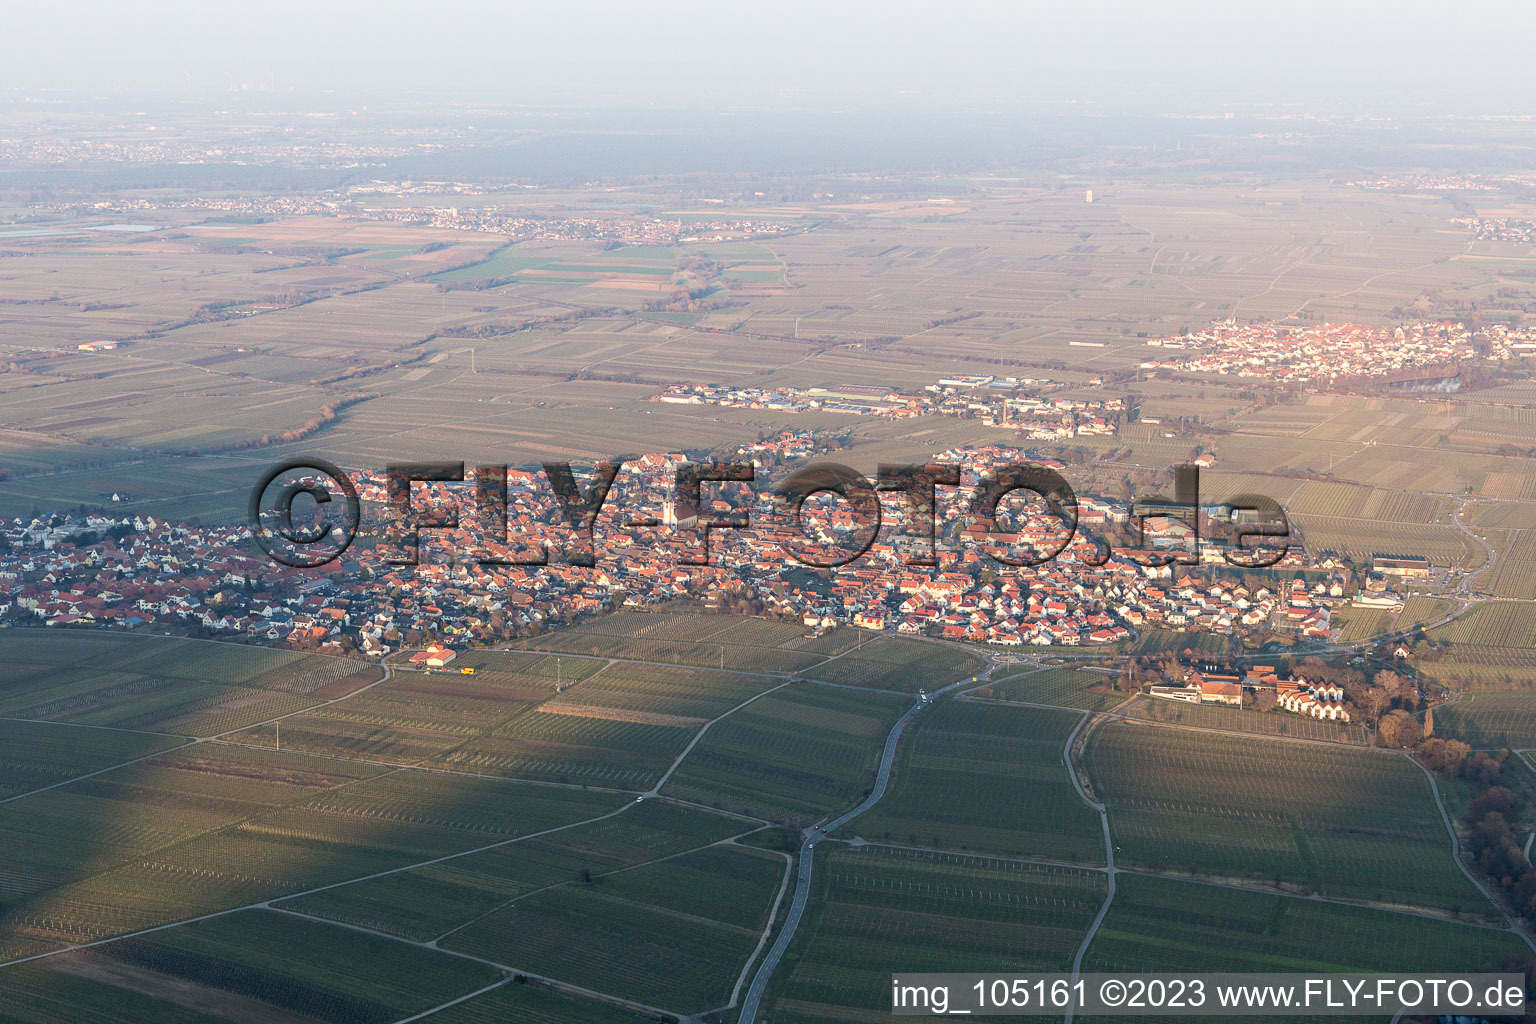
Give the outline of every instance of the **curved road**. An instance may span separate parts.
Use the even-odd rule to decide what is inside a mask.
[[[1072,964],[1072,975],[1074,982],[1079,978],[1086,953],[1110,909],[1116,893],[1118,869],[1115,862],[1115,850],[1105,804],[1089,795],[1084,787],[1072,759],[1072,751],[1078,736],[1095,717],[1095,713],[1086,711],[1068,736],[1063,753],[1063,759],[1067,773],[1079,797],[1099,815],[1103,834],[1106,862],[1105,875],[1107,884],[1105,898],[1079,945]],[[1073,1024],[1074,1014],[1069,1006],[1064,1017],[1064,1024]]]
[[[800,852],[795,892],[786,920],[778,936],[758,970],[743,1000],[738,1024],[751,1024],[755,1019],[764,993],[799,926],[809,899],[814,865],[814,844],[865,812],[882,799],[886,791],[901,736],[916,714],[934,699],[960,686],[970,684],[971,680],[966,678],[935,691],[927,701],[919,701],[900,718],[887,737],[875,782],[869,794],[861,803],[826,824],[807,830]]]

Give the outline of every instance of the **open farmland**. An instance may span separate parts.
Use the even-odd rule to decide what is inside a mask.
[[[487,965],[433,951],[411,948],[382,938],[265,910],[251,910],[11,968],[0,992],[0,1015],[11,1021],[149,1024],[219,1020],[330,1021],[340,1024],[386,1024],[495,983],[502,973]]]
[[[846,827],[842,834],[901,844],[1017,856],[1036,856],[1094,864],[1103,862],[1103,840],[1097,815],[1082,801],[1069,781],[1063,757],[1066,741],[1082,717],[1077,713],[949,700],[925,712],[903,740],[891,791],[875,808]]]
[[[1497,970],[1509,960],[1529,955],[1528,947],[1508,932],[1363,908],[1314,902],[1283,895],[1249,892],[1177,880],[1121,874],[1110,910],[1089,948],[1083,964],[1084,971],[1385,972]]]
[[[1108,807],[1111,830],[1125,865],[1206,877],[1254,879],[1339,898],[1442,909],[1481,910],[1487,902],[1457,868],[1450,854],[1451,841],[1433,801],[1429,781],[1403,756],[1330,745],[1294,743],[1110,723],[1094,732],[1084,758],[1094,786]]]
[[[278,904],[285,908],[418,941],[434,940],[537,892],[561,886],[581,884],[584,876],[599,880],[616,872],[707,846],[758,827],[753,823],[653,799],[636,805],[623,805],[623,813],[431,864],[329,889]]]
[[[60,939],[126,930],[130,902],[141,899],[152,906],[157,892],[168,895],[178,889],[175,874],[132,868],[159,854],[174,854],[181,845],[334,789],[379,775],[385,769],[375,766],[321,761],[304,755],[246,752],[231,746],[202,744],[180,749],[0,805],[0,834],[8,851],[0,929],[7,938]],[[140,890],[135,894],[122,887],[105,886],[104,900],[125,905],[121,917],[106,906],[69,905],[71,891],[87,892],[100,886],[92,878],[115,871],[134,877]],[[220,899],[211,880],[205,898]]]
[[[108,730],[75,728],[62,724],[30,721],[0,720],[0,799],[9,799],[180,745],[183,741],[175,737]]]
[[[856,643],[861,638],[852,630],[840,630],[814,638],[806,637],[802,628],[782,622],[734,617],[625,612],[546,635],[529,642],[530,648],[600,657],[762,672],[798,672]]]
[[[820,855],[812,910],[788,953],[766,1007],[766,1019],[822,1024],[840,1021],[873,1023],[890,1019],[890,972],[910,965],[914,970],[963,972],[1066,971],[1104,897],[1105,883],[1101,874],[1066,868],[993,860],[984,857],[931,854],[870,846],[857,849],[834,847]]]
[[[1528,601],[1536,598],[1536,529],[1515,529],[1505,530],[1485,529],[1480,534],[1495,548],[1496,556],[1492,569],[1477,580],[1477,590],[1494,596]]]
[[[175,816],[155,813],[166,796],[149,789],[159,765],[151,760],[127,770],[145,780],[134,786],[134,775],[115,785],[92,780],[74,785],[108,789],[84,803],[67,787],[5,805],[28,835],[25,848],[38,862],[32,888],[8,903],[0,920],[8,931],[56,942],[96,939],[266,900],[499,843],[610,813],[624,804],[624,797],[550,787],[520,787],[500,781],[431,773],[390,771],[374,765],[228,746],[206,755],[200,748],[161,755],[189,779],[170,778],[205,798]],[[74,838],[82,820],[94,819],[113,829],[89,846]],[[73,853],[73,870],[62,878],[53,863],[64,853]],[[27,801],[54,801],[33,809]],[[116,796],[119,808],[100,802]]]
[[[13,669],[0,691],[0,717],[16,718],[194,736],[212,736],[312,706],[328,698],[347,693],[382,678],[379,670],[362,662],[244,646],[155,637],[107,636],[57,637],[31,631],[7,631],[0,644]]]
[[[521,1024],[650,1024],[653,1018],[636,1012],[599,1002],[573,997],[542,985],[509,983],[466,1001],[439,1011],[430,1018],[432,1024],[506,1024],[509,1020]]]
[[[554,683],[532,674],[445,675],[404,672],[347,700],[283,719],[279,726],[265,725],[233,735],[232,740],[263,746],[282,745],[288,749],[361,757],[395,763],[419,764],[437,758],[472,737],[495,727],[552,695]]]
[[[780,683],[772,678],[700,669],[617,662],[493,727],[466,738],[449,752],[438,754],[433,762],[455,770],[587,785],[644,790],[656,782],[704,725]]]
[[[1494,750],[1505,747],[1520,749],[1536,747],[1536,692],[1495,692],[1480,691],[1460,693],[1454,703],[1433,708],[1434,735],[1463,740],[1476,749]]]
[[[1355,907],[1160,878],[1120,874],[1115,899],[1084,957],[1084,972],[1231,972],[1238,973],[1472,971],[1500,969],[1529,957],[1529,948],[1515,936],[1501,930]],[[1097,1022],[1180,1022],[1188,1016],[1142,1016],[1087,1015],[1079,1019]],[[1313,1022],[1335,1019],[1320,1014],[1292,1015],[1287,1020]],[[1215,1016],[1211,1021],[1239,1021],[1252,1018]]]
[[[1110,688],[1115,676],[1100,672],[1086,672],[1068,668],[1046,668],[1003,677],[973,691],[979,697],[1034,703],[1096,711],[1110,710],[1127,700],[1129,695],[1115,692]]]
[[[1335,612],[1329,617],[1334,641],[1341,643],[1352,643],[1362,641],[1386,632],[1397,618],[1398,613],[1390,609],[1363,607],[1349,607]]]
[[[550,889],[476,921],[443,941],[443,948],[473,953],[601,991],[621,992],[638,1001],[694,1014],[727,1004],[736,979],[757,945],[785,871],[782,857],[741,847],[718,847],[616,873],[590,884]]]
[[[1126,706],[1124,713],[1128,718],[1191,728],[1207,729],[1274,737],[1285,737],[1351,744],[1367,744],[1368,738],[1363,728],[1345,723],[1321,720],[1277,710],[1263,712],[1221,705],[1190,704],[1178,701],[1142,697]]]
[[[801,684],[771,693],[716,724],[686,758],[663,790],[665,794],[775,821],[802,826],[854,803],[873,777],[883,739],[910,702],[898,697]]]
[[[809,678],[840,684],[915,693],[921,690],[935,691],[955,680],[980,671],[984,664],[980,657],[959,647],[929,643],[900,637],[878,636],[852,650],[832,658],[808,671]]]
[[[1424,677],[1456,689],[1528,689],[1536,686],[1536,665],[1532,662],[1530,651],[1536,644],[1536,603],[1487,602],[1474,606],[1456,620],[1428,631],[1428,637],[1440,646],[1438,651],[1421,647],[1415,651],[1414,666]]]
[[[1330,552],[1366,563],[1376,556],[1409,553],[1427,558],[1435,565],[1475,569],[1484,559],[1481,549],[1472,541],[1450,527],[1385,521],[1366,521],[1337,517],[1290,513],[1289,517],[1304,539],[1306,550],[1315,557]]]
[[[1046,364],[1071,383],[1136,365],[1147,341],[1214,318],[1306,315],[1367,321],[1426,292],[1486,284],[1489,266],[1460,261],[1462,237],[1444,230],[1446,204],[1313,181],[1188,187],[1123,183],[1090,209],[1079,191],[997,179],[968,182],[961,197],[755,201],[732,212],[779,228],[772,238],[614,245],[601,238],[542,238],[378,220],[363,215],[275,215],[246,223],[201,222],[199,213],[160,209],[144,233],[115,234],[91,225],[8,235],[0,266],[9,304],[0,320],[0,351],[27,358],[26,373],[3,375],[10,433],[0,434],[0,460],[15,473],[0,484],[0,513],[106,502],[125,491],[133,509],[227,522],[238,516],[240,489],[330,402],[349,403],[314,432],[312,448],[349,467],[415,458],[595,458],[630,450],[641,429],[659,451],[748,442],[786,423],[770,410],[657,408],[646,401],[660,383],[747,381],[772,389],[846,381],[919,388],[965,364],[1013,373]],[[1477,391],[1439,398],[1310,396],[1263,407],[1225,383],[1180,379],[1127,383],[1153,417],[1188,415],[1237,429],[1219,444],[1223,473],[1336,470],[1331,481],[1268,480],[1303,495],[1308,512],[1423,527],[1417,511],[1468,485],[1504,496],[1528,475],[1504,446],[1536,443],[1536,426],[1512,387],[1482,402]],[[722,215],[714,204],[678,204],[636,187],[588,209],[592,197],[570,190],[456,196],[465,209],[504,200],[542,215],[642,213],[687,227]],[[918,426],[816,413],[804,425],[852,425],[858,449],[912,459],[930,453],[913,438],[960,441],[969,430],[926,417]],[[1137,426],[1126,435],[1139,464],[1163,469],[1187,450],[1187,441]],[[1314,531],[1352,550],[1366,543],[1335,518]],[[702,293],[699,308],[648,309],[677,288]],[[1454,537],[1397,531],[1398,540],[1426,539],[1454,559]],[[123,343],[115,351],[79,352],[74,346],[99,338]],[[1339,245],[1340,220],[1372,227]],[[1425,458],[1435,448],[1466,453],[1467,459]],[[88,463],[91,471],[55,476],[54,468]],[[389,202],[415,208],[425,197],[400,195]],[[1277,467],[1275,436],[1292,441]]]

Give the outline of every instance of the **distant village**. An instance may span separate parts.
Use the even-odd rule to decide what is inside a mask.
[[[1536,244],[1536,221],[1525,218],[1479,216],[1473,217],[1452,219],[1453,224],[1471,231],[1477,240],[1510,242],[1522,244]]]
[[[1016,431],[1028,440],[1059,441],[1086,435],[1113,436],[1130,412],[1124,399],[1117,397],[1050,396],[1068,386],[1047,378],[1002,378],[989,375],[957,375],[943,378],[914,394],[879,385],[845,384],[802,389],[792,388],[767,389],[732,385],[677,384],[650,400],[672,404],[704,404],[795,413],[814,411],[895,418],[939,415],[978,420],[985,426]],[[1097,386],[1103,382],[1094,378],[1087,386]]]
[[[1141,370],[1173,369],[1180,372],[1261,378],[1278,383],[1326,383],[1345,378],[1381,378],[1405,371],[1443,367],[1470,360],[1502,361],[1536,350],[1536,331],[1493,324],[1474,331],[1457,322],[1420,322],[1389,328],[1327,323],[1314,325],[1248,324],[1227,320],[1176,336],[1151,339],[1146,344],[1170,354],[1140,362]]]
[[[117,196],[111,202],[68,202],[47,207],[62,216],[127,215],[174,211],[200,212],[229,221],[317,216],[506,235],[516,241],[542,240],[597,241],[666,246],[691,241],[766,237],[800,229],[795,222],[727,216],[660,217],[639,213],[583,214],[577,211],[534,215],[522,203],[460,203],[452,197],[484,195],[484,189],[456,182],[379,182],[307,195]],[[443,205],[420,201],[421,196],[446,196]]]

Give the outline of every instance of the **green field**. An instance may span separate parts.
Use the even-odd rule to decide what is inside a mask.
[[[77,634],[65,636],[33,630],[8,630],[0,635],[0,655],[10,666],[0,693],[0,717],[201,736],[217,735],[310,707],[329,697],[340,696],[382,678],[378,669],[359,661],[294,653],[266,648],[159,637]]]
[[[1489,602],[1477,605],[1454,621],[1428,631],[1429,638],[1446,645],[1441,651],[1435,652],[1422,647],[1415,652],[1414,666],[1424,677],[1457,689],[1536,689],[1536,664],[1529,653],[1536,645],[1536,603]]]
[[[573,997],[539,984],[513,982],[434,1014],[429,1019],[432,1024],[533,1024],[652,1024],[653,1018],[595,1001]]]
[[[1286,896],[1243,891],[1181,881],[1121,874],[1118,880],[1116,897],[1084,960],[1084,971],[1385,972],[1498,970],[1508,960],[1529,958],[1529,948],[1508,932],[1366,908],[1318,903]]]
[[[956,855],[936,855],[872,847],[845,849],[834,847],[820,855],[809,912],[784,960],[763,1012],[766,1019],[809,1024],[890,1020],[890,978],[895,970],[954,972],[1069,971],[1074,953],[1104,898],[1105,882],[1100,873]]]
[[[806,636],[803,627],[785,622],[762,619],[670,613],[623,612],[529,640],[528,648],[593,656],[747,671],[787,673],[801,671],[859,642],[864,637],[856,630],[835,630],[815,638]]]
[[[697,615],[628,613],[536,641],[552,651],[468,652],[454,665],[476,673],[397,671],[390,680],[358,662],[164,638],[0,633],[15,670],[0,690],[5,706],[45,719],[0,722],[12,754],[0,761],[0,797],[41,790],[0,806],[9,863],[0,876],[0,956],[18,957],[266,901],[306,918],[250,910],[158,933],[166,942],[224,920],[277,922],[294,950],[347,924],[344,934],[412,953],[400,940],[431,943],[667,1010],[692,1014],[724,1005],[758,942],[787,867],[782,854],[727,844],[735,837],[769,847],[758,820],[802,826],[854,805],[868,788],[885,736],[911,699],[882,691],[933,689],[982,667],[964,648],[836,630],[813,638],[791,623]],[[886,993],[862,994],[887,944],[917,941],[929,966],[1000,949],[1006,967],[1055,966],[1078,942],[1104,891],[1095,872],[988,858],[1023,857],[1095,866],[1104,856],[1098,816],[1073,789],[1062,754],[1082,711],[1119,707],[1105,674],[1058,667],[1015,674],[977,689],[992,699],[946,699],[921,711],[903,741],[887,796],[838,835],[877,844],[853,850],[828,841],[811,912],[770,993],[770,1008],[810,1022],[869,1019]],[[1109,817],[1121,865],[1483,917],[1486,903],[1456,870],[1422,775],[1403,759],[1340,746],[1302,746],[1244,736],[1111,724],[1094,731],[1085,761]],[[39,1021],[120,1010],[123,1020],[202,1020],[201,1009],[162,994],[211,987],[240,1014],[262,1011],[265,985],[347,1021],[408,1016],[392,990],[269,980],[294,967],[258,951],[236,969],[162,949],[158,940],[130,939],[16,968],[15,987]],[[637,1018],[616,1006],[511,981],[443,1012],[468,1023],[501,1013],[617,1024]],[[1195,727],[1359,741],[1359,730],[1288,716],[1142,700],[1128,713]],[[1524,745],[1536,730],[1519,694],[1473,693],[1437,710],[1436,732]],[[1112,912],[1092,955],[1128,957],[1141,924],[1114,926],[1136,910],[1138,879],[1121,876],[1127,904]],[[245,727],[214,743],[182,745],[270,698],[299,701],[282,724]],[[703,729],[664,793],[750,819],[633,795],[654,784]],[[210,715],[163,697],[197,685],[216,688]],[[181,735],[84,726],[123,720],[190,724]],[[496,972],[465,988],[449,971],[445,1001],[501,980]],[[1477,949],[1503,938],[1467,927]],[[609,662],[617,649],[660,656]],[[1305,904],[1308,915],[1357,911]],[[1256,892],[1241,899],[1301,901]]]
[[[1345,723],[1320,720],[1279,710],[1261,711],[1222,705],[1197,705],[1162,698],[1142,697],[1124,710],[1128,718],[1188,727],[1264,736],[1297,738],[1362,745],[1368,743],[1368,737],[1363,728]]]
[[[784,681],[776,678],[678,666],[614,663],[534,706],[529,705],[483,730],[466,735],[451,748],[435,753],[432,762],[455,770],[565,783],[643,790],[655,783],[705,724]]]
[[[669,780],[665,794],[795,826],[804,826],[833,811],[853,805],[872,780],[885,735],[910,702],[903,698],[801,684],[771,693],[713,726]]]
[[[476,921],[442,942],[444,948],[463,951],[604,992],[621,992],[628,998],[669,1010],[698,1013],[724,1005],[749,956],[757,946],[786,869],[779,856],[740,847],[717,847],[617,873],[587,884],[549,889]]]
[[[27,721],[0,720],[0,785],[0,799],[7,799],[183,744],[183,740],[175,737],[87,728],[77,728],[62,724]]]
[[[433,275],[434,281],[453,282],[497,281],[512,278],[520,271],[541,267],[549,262],[549,257],[543,254],[518,252],[515,248],[499,251],[484,261]]]
[[[1475,749],[1522,748],[1536,747],[1536,692],[1467,692],[1459,695],[1453,703],[1433,708],[1434,736],[1464,740]]]
[[[1138,656],[1152,656],[1169,653],[1176,653],[1187,648],[1198,654],[1221,656],[1234,653],[1238,646],[1233,638],[1212,633],[1194,633],[1166,628],[1144,629],[1132,647],[1132,653]]]
[[[210,1022],[218,1020],[327,1021],[343,1024],[387,1024],[495,983],[503,974],[485,964],[267,910],[253,909],[8,969],[0,994],[0,1018],[44,1024]]]
[[[1086,672],[1068,668],[1048,668],[1000,678],[973,692],[984,697],[1097,711],[1111,710],[1129,698],[1128,694],[1112,692],[1109,688],[1116,676],[1095,672]]]
[[[806,674],[809,678],[833,683],[914,693],[921,689],[932,692],[951,682],[979,672],[986,666],[981,656],[951,645],[931,643],[906,638],[878,636],[853,650],[808,670]]]
[[[584,871],[596,879],[650,861],[710,845],[756,827],[750,823],[656,799],[622,806],[622,814],[413,869],[329,889],[278,904],[285,908],[418,941],[430,941],[538,891],[580,883]]]
[[[590,819],[624,806],[626,797],[425,772],[390,772],[376,765],[232,747],[179,750],[131,768],[121,781],[102,776],[8,804],[9,830],[18,835],[16,868],[27,887],[7,901],[0,919],[6,933],[55,941],[95,939],[288,895]]]
[[[1449,836],[1433,802],[1427,778],[1403,756],[1335,745],[1305,744],[1111,723],[1094,732],[1084,758],[1094,785],[1107,806],[1111,830],[1123,864],[1160,871],[1258,880],[1341,898],[1441,909],[1459,908],[1476,916],[1492,913],[1484,896],[1462,875],[1451,858]]]
[[[1099,817],[1077,794],[1068,777],[1063,757],[1066,740],[1081,719],[1078,713],[947,700],[923,712],[903,738],[890,791],[880,803],[840,831],[874,841],[1012,856],[1037,856],[1095,864],[1103,863],[1104,849]]]

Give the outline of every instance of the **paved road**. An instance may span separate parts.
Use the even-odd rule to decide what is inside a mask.
[[[799,926],[809,899],[814,868],[814,845],[876,804],[885,795],[901,736],[919,711],[928,704],[921,701],[901,717],[887,737],[875,782],[869,794],[861,803],[826,824],[807,830],[800,852],[795,891],[788,915],[781,931],[758,970],[743,1000],[738,1024],[751,1024],[755,1019],[764,993]],[[930,701],[960,686],[971,684],[968,678],[940,689],[930,696]]]
[[[1496,564],[1497,552],[1488,541],[1468,527],[1463,518],[1470,502],[1463,500],[1453,512],[1452,523],[1461,533],[1475,541],[1481,546],[1485,554],[1485,562],[1475,570],[1462,576],[1457,589],[1459,594],[1471,597],[1471,584]]]
[[[1432,772],[1417,758],[1406,751],[1401,751],[1402,756],[1422,772],[1427,781],[1435,804],[1450,840],[1452,859],[1461,872],[1487,899],[1504,919],[1508,930],[1517,936],[1536,953],[1536,942],[1506,910],[1504,906],[1467,866],[1461,855],[1460,841],[1450,817],[1445,808],[1438,785]]]
[[[1096,915],[1077,949],[1072,966],[1072,974],[1074,981],[1080,976],[1083,961],[1087,951],[1110,909],[1116,893],[1118,869],[1115,860],[1116,849],[1113,843],[1106,805],[1090,796],[1084,787],[1072,759],[1072,750],[1078,736],[1094,719],[1094,712],[1085,712],[1068,737],[1063,752],[1063,761],[1070,780],[1080,798],[1099,815],[1103,836],[1106,862],[1105,873],[1107,885],[1105,897]],[[1070,1007],[1064,1015],[1064,1024],[1073,1024],[1074,1015]]]

